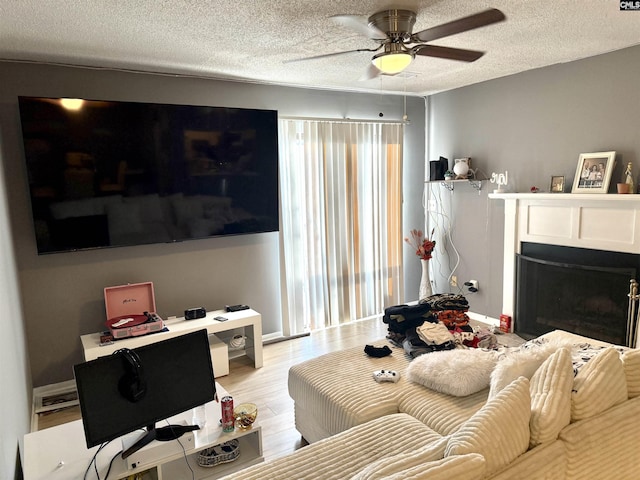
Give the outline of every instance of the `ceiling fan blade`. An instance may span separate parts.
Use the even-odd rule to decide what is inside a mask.
[[[371,62],[367,68],[367,69],[359,79],[359,81],[365,81],[373,79],[377,77],[383,73],[376,67],[375,67]]]
[[[376,27],[369,24],[362,17],[355,15],[335,15],[328,18],[339,24],[371,39],[378,40],[385,40],[388,36]]]
[[[499,10],[495,9],[489,9],[482,12],[456,20],[412,34],[412,39],[417,42],[429,42],[441,38],[495,23],[505,20],[506,16]]]
[[[419,45],[412,49],[416,55],[436,57],[441,58],[467,62],[472,62],[483,56],[485,52],[455,48],[430,45]]]
[[[337,52],[308,57],[299,58],[295,59],[287,60],[283,61],[283,63],[293,63],[303,61],[311,60],[315,60],[325,58],[342,55],[357,52],[362,52],[364,51],[373,52],[377,51],[380,47],[373,49],[357,49],[346,51]]]

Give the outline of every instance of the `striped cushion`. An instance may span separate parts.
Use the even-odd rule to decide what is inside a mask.
[[[622,356],[622,360],[625,373],[629,398],[634,398],[640,396],[640,349],[634,349],[625,352]]]
[[[455,433],[450,437],[445,452],[445,456],[479,453],[485,458],[487,467],[487,474],[491,474],[503,468],[528,449],[529,443],[530,399],[529,380],[524,377],[520,377],[502,390],[474,415]]]
[[[425,463],[443,459],[447,438],[442,438],[425,447],[412,451],[406,452],[390,457],[385,457],[375,461],[354,476],[351,480],[378,480],[400,473],[409,468],[423,467]]]
[[[403,376],[409,362],[402,348],[393,348],[391,355],[379,358],[367,356],[364,352],[364,347],[356,347],[322,355],[293,366],[289,369],[288,386],[290,396],[301,410],[314,413],[315,420],[330,436],[375,418],[398,412],[398,398],[403,389],[410,384]],[[399,371],[401,377],[398,383],[378,383],[372,378],[373,371],[382,369]],[[384,341],[375,346],[389,344]]]
[[[486,463],[481,454],[467,454],[465,455],[447,457],[440,460],[428,462],[423,465],[406,469],[393,475],[382,478],[386,480],[479,480],[485,477]]]
[[[555,441],[550,443],[542,444],[529,450],[509,464],[506,468],[491,476],[491,480],[565,480],[566,456],[564,443],[560,441]],[[586,476],[576,478],[581,479],[586,480],[590,477]]]
[[[486,403],[489,389],[484,389],[477,393],[463,397],[450,396],[433,391],[421,385],[411,384],[403,390],[398,407],[400,412],[406,413],[418,419],[442,435],[448,435],[454,433]]]
[[[371,463],[372,459],[390,458],[403,453],[415,451],[440,441],[442,437],[417,420],[405,414],[394,414],[373,420],[331,437],[306,446],[286,456],[241,470],[226,476],[224,480],[344,480],[356,475]]]
[[[585,364],[574,378],[573,385],[571,409],[571,420],[576,421],[592,417],[628,399],[627,386],[623,363],[617,350],[613,346],[603,350]]]
[[[634,480],[638,478],[640,470],[640,456],[638,452],[640,444],[640,430],[637,425],[640,417],[640,397],[636,397],[593,417],[570,425],[562,430],[560,437],[564,444],[566,453],[566,478],[592,480]]]
[[[533,447],[539,444],[555,440],[562,429],[570,423],[571,415],[571,391],[573,384],[573,372],[571,354],[567,348],[561,348],[549,357],[534,374],[530,381],[531,409],[530,429],[531,431],[530,446]]]

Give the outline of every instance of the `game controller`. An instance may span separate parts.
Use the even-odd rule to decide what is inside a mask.
[[[396,383],[400,378],[400,374],[393,370],[378,370],[373,372],[373,376],[377,383],[385,382],[391,382]]]

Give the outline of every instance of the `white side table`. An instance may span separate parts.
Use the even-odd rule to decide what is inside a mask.
[[[106,345],[100,345],[100,333],[82,335],[81,339],[85,361],[92,360],[101,356],[109,355],[121,348],[134,348],[206,328],[207,332],[211,337],[217,333],[233,330],[237,328],[244,328],[246,338],[245,345],[245,354],[252,359],[255,368],[263,367],[262,338],[262,327],[261,314],[251,309],[234,312],[215,311],[207,313],[206,317],[200,319],[186,320],[182,317],[165,321],[166,331],[118,340]],[[219,316],[229,319],[223,322],[213,319]],[[212,353],[215,347],[212,343]],[[217,375],[221,375],[219,368]]]
[[[120,439],[114,440],[101,450],[97,457],[97,466],[100,478],[104,478],[112,458],[117,455],[112,465],[109,478],[122,479],[137,472],[148,471],[148,478],[162,480],[172,480],[192,477],[187,462],[198,479],[215,479],[263,461],[261,426],[256,421],[251,428],[245,430],[236,428],[234,432],[224,433],[219,423],[221,416],[220,404],[214,401],[205,405],[207,421],[204,428],[195,432],[193,445],[185,445],[185,452],[180,448],[174,449],[174,453],[159,458],[155,458],[133,470],[127,469],[127,461],[120,458],[118,454],[122,448]],[[87,449],[81,420],[77,420],[40,431],[26,434],[24,438],[24,480],[74,480],[82,478],[98,447]],[[233,439],[239,439],[240,456],[232,462],[209,468],[200,467],[197,462],[197,456],[200,451]],[[168,419],[169,423],[191,423],[192,412],[188,411]],[[219,399],[228,394],[224,388],[216,384]],[[142,449],[152,449],[163,442],[154,442]],[[164,426],[159,422],[158,427]]]

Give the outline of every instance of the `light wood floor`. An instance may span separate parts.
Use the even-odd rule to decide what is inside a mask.
[[[379,319],[372,319],[315,332],[308,336],[285,341],[268,344],[263,347],[264,366],[259,369],[253,368],[251,360],[244,356],[230,360],[230,374],[216,379],[234,398],[234,403],[249,402],[256,403],[259,409],[258,420],[262,426],[264,459],[268,460],[292,452],[301,446],[301,437],[295,428],[293,402],[288,393],[287,380],[290,367],[307,359],[314,358],[322,354],[354,346],[364,346],[368,343],[384,338],[387,332],[385,324]],[[39,430],[81,418],[79,408],[73,407],[39,416],[38,423]]]
[[[302,446],[302,440],[294,425],[294,413],[293,402],[288,393],[287,379],[290,367],[305,360],[330,352],[352,347],[360,346],[364,349],[365,345],[384,338],[387,333],[386,325],[378,318],[314,332],[309,336],[265,345],[263,349],[264,365],[261,369],[254,369],[251,360],[244,356],[230,360],[230,374],[216,380],[234,397],[234,403],[249,402],[256,403],[259,409],[258,420],[262,426],[264,459],[269,460],[292,452]],[[62,412],[47,416],[46,423],[39,422],[39,429],[79,418],[79,413],[71,409],[69,413]],[[497,338],[501,344],[507,345],[512,342],[519,343],[523,341],[514,335],[501,335]]]
[[[289,368],[296,364],[329,352],[357,346],[365,347],[368,343],[384,338],[387,332],[386,325],[379,319],[358,322],[315,332],[308,336],[267,345],[263,347],[264,365],[262,369],[254,369],[248,357],[241,357],[230,361],[230,374],[216,380],[234,396],[234,402],[246,401],[256,403],[259,410],[258,419],[262,427],[264,459],[269,460],[290,453],[302,446],[301,437],[295,428],[293,401],[288,394],[287,380]]]

